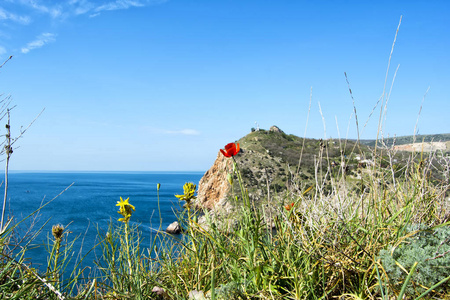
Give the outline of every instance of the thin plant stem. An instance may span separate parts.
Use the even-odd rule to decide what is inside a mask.
[[[416,141],[417,130],[417,126],[419,121],[420,116],[423,104],[427,94],[428,94],[428,92],[430,88],[431,87],[428,87],[423,97],[421,105],[419,111],[415,126],[414,130],[413,143],[413,145]]]
[[[306,121],[304,134],[302,144],[299,161],[297,168],[296,175],[298,176],[300,169],[302,159],[303,155],[303,151],[305,147],[305,142],[306,138],[307,128],[308,126],[310,113],[312,100],[312,86],[310,89],[310,95],[308,111]]]
[[[129,228],[128,222],[125,222],[125,236],[126,248],[127,258],[129,270],[129,274],[131,277],[132,273],[132,267],[130,254],[129,239],[128,237],[129,233],[128,226]]]
[[[6,140],[5,151],[6,155],[5,172],[4,191],[4,195],[2,211],[0,226],[0,232],[4,231],[3,223],[4,225],[4,218],[8,193],[8,175],[9,163],[12,152],[11,143],[10,121],[10,109],[7,109],[7,117],[8,117],[6,126],[5,126],[7,131],[6,136]]]
[[[401,23],[402,19],[401,15],[400,18],[398,26],[396,31],[389,58],[385,78],[382,95],[381,97],[382,101],[380,108],[379,125],[378,123],[377,137],[375,143],[375,155],[373,156],[376,156],[377,145],[379,137],[380,132],[382,128],[382,127],[383,105],[385,96],[387,82],[392,56],[395,46],[396,41]]]

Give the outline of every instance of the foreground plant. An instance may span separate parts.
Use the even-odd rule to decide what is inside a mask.
[[[189,183],[185,183],[183,187],[183,191],[184,193],[180,195],[174,195],[181,201],[185,201],[186,203],[186,207],[190,212],[192,201],[196,199],[195,194],[196,189],[196,185],[194,183],[190,182]]]
[[[124,200],[121,196],[119,201],[115,205],[119,207],[118,213],[122,216],[118,220],[122,225],[115,225],[111,223],[106,233],[99,233],[102,239],[100,243],[100,247],[102,251],[100,256],[96,263],[102,275],[101,289],[106,298],[121,299],[148,299],[149,295],[152,295],[151,289],[152,275],[152,267],[146,254],[141,249],[142,238],[138,226],[130,226],[129,222],[135,209],[133,205],[129,203],[129,198]]]
[[[129,269],[129,274],[132,275],[132,268],[130,252],[129,235],[129,218],[130,220],[132,214],[135,209],[134,205],[129,204],[129,198],[128,198],[124,200],[120,196],[120,201],[117,202],[116,206],[119,206],[119,211],[117,212],[123,216],[123,218],[119,218],[118,221],[123,222],[125,225],[125,230],[124,234],[125,240],[125,247],[126,253]]]
[[[129,204],[129,198],[128,198],[124,200],[120,196],[120,201],[117,202],[116,206],[119,206],[119,211],[117,212],[123,216],[123,218],[119,218],[118,221],[128,224],[128,222],[132,214],[135,210],[135,208],[133,205]]]
[[[51,251],[49,260],[48,265],[47,274],[49,274],[50,279],[54,282],[58,289],[60,289],[60,266],[61,262],[59,260],[61,244],[65,228],[59,224],[52,227],[52,235],[54,239],[53,246]]]

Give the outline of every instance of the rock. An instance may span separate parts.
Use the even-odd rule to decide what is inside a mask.
[[[271,127],[270,127],[269,131],[271,132],[284,133],[280,128],[274,125]]]
[[[228,194],[230,189],[230,185],[227,180],[227,174],[232,172],[232,160],[225,157],[219,151],[217,157],[213,165],[204,175],[201,179],[198,186],[197,201],[198,206],[211,210],[215,208],[216,204],[224,200]]]
[[[167,227],[166,232],[172,234],[180,234],[181,232],[181,227],[177,221],[176,221],[172,223]]]
[[[203,291],[199,291],[193,290],[194,291],[190,291],[188,295],[189,299],[190,300],[206,300],[206,298]]]
[[[168,295],[167,294],[163,288],[156,286],[152,289],[152,292],[159,296],[159,298],[164,299],[169,299]]]
[[[165,294],[165,290],[163,288],[156,286],[152,289],[152,292],[158,294],[156,295],[161,295]]]

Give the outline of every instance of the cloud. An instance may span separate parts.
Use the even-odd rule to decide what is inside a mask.
[[[133,7],[144,7],[149,5],[153,5],[160,4],[167,2],[169,0],[118,0],[109,2],[106,3],[98,6],[92,10],[96,12],[118,10],[127,9]],[[94,15],[90,15],[92,16],[96,16],[96,14]]]
[[[25,54],[34,49],[39,48],[49,43],[54,41],[56,35],[51,33],[43,33],[37,37],[37,39],[29,43],[24,47],[21,50],[21,52]]]
[[[99,6],[94,10],[98,12],[106,10],[112,10],[127,9],[131,7],[141,7],[145,5],[140,2],[141,1],[125,0],[119,0],[112,2]]]
[[[0,46],[0,57],[1,57],[5,54],[6,54],[7,51],[5,50],[7,49],[2,46]]]
[[[200,135],[200,132],[196,130],[192,129],[181,129],[183,130],[171,131],[165,131],[165,133],[169,134],[173,134],[190,135]]]
[[[42,0],[0,0],[0,36],[8,34],[13,36],[2,28],[4,21],[13,22],[23,25],[28,25],[35,20],[41,20],[42,18],[51,19],[51,24],[52,28],[63,23],[62,21],[69,18],[77,18],[81,16],[91,17],[95,17],[107,11],[124,10],[131,8],[137,8],[161,4],[169,0],[66,0],[62,1]],[[34,49],[42,47],[47,44],[54,41],[56,36],[51,33],[43,33],[34,40],[30,42],[21,48],[21,52],[25,54]],[[26,12],[29,16],[16,13],[18,12]],[[6,10],[4,5],[8,5]],[[7,24],[9,30],[11,27]],[[11,9],[14,13],[10,13]]]
[[[53,6],[41,4],[39,0],[18,0],[14,1],[8,1],[16,4],[17,2],[21,5],[29,8],[40,13],[44,13],[49,15],[53,18],[57,18],[61,16],[63,12],[63,10],[61,6]]]
[[[105,0],[107,1],[81,0],[55,1],[58,4],[47,4],[48,1],[38,0],[6,0],[7,2],[31,9],[31,12],[43,13],[49,15],[54,19],[59,18],[65,18],[69,16],[77,16],[86,14],[91,17],[95,16],[99,13],[105,11],[122,10],[137,7],[145,7],[145,6],[161,4],[166,2],[169,0]],[[15,15],[4,10],[5,9],[0,8],[0,20],[7,19],[26,24],[30,23],[30,18]]]
[[[28,16],[21,16],[11,13],[7,11],[2,8],[0,8],[0,20],[9,20],[22,24],[29,24],[31,20],[30,19]]]
[[[92,3],[87,0],[73,0],[68,2],[68,3],[71,7],[69,8],[76,16],[81,15],[88,13],[94,9],[95,9],[96,6]]]
[[[30,2],[30,6],[38,11],[48,14],[52,17],[55,18],[59,17],[62,13],[62,9],[60,8],[52,7],[41,5],[38,4],[33,1]]]

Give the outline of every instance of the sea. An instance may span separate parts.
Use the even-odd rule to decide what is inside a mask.
[[[83,256],[88,253],[83,262],[83,266],[94,267],[93,262],[99,252],[93,251],[89,252],[99,241],[98,232],[106,232],[110,223],[119,225],[117,200],[129,198],[129,203],[137,208],[130,220],[130,225],[138,225],[143,238],[141,248],[150,247],[156,232],[160,229],[165,230],[170,223],[176,221],[183,204],[174,195],[183,193],[183,185],[187,182],[198,183],[205,172],[19,172],[9,172],[8,200],[6,207],[6,215],[13,218],[14,224],[20,223],[17,227],[15,236],[16,240],[25,237],[21,244],[23,246],[30,241],[26,255],[27,261],[31,263],[34,268],[44,271],[47,264],[48,252],[47,245],[52,243],[51,227],[58,224],[65,227],[67,242],[76,239],[73,249],[74,262],[78,256]],[[157,184],[160,184],[159,195],[160,211],[159,213]]]

